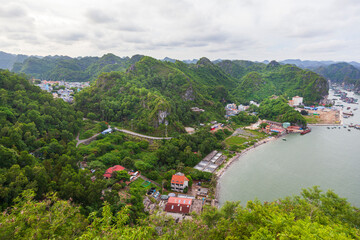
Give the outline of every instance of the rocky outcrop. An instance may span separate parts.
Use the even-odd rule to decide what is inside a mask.
[[[195,99],[195,93],[191,85],[185,92],[183,96],[181,97],[186,101],[194,101]]]
[[[160,124],[164,124],[165,122],[166,117],[169,115],[168,111],[164,110],[166,111],[159,110],[158,117],[158,123]]]

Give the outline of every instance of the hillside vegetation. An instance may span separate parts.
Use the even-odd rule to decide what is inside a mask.
[[[286,98],[298,95],[303,96],[307,103],[313,103],[322,99],[328,93],[328,85],[326,80],[315,73],[303,70],[294,66],[288,65],[283,66],[273,61],[269,64],[255,63],[247,61],[223,61],[215,64],[206,58],[202,58],[195,64],[186,64],[180,61],[170,62],[164,62],[148,57],[144,57],[125,72],[114,72],[101,75],[92,87],[81,92],[76,96],[76,108],[95,119],[120,123],[124,127],[143,132],[147,132],[159,135],[165,135],[165,122],[169,123],[169,132],[183,132],[183,126],[194,125],[212,120],[223,120],[225,104],[230,102],[247,103],[251,100],[261,101],[273,95],[282,95]],[[191,111],[192,106],[201,108],[206,111],[201,113]]]
[[[300,196],[289,197],[272,202],[262,203],[258,201],[249,201],[245,207],[241,207],[238,202],[231,203],[227,201],[221,209],[208,207],[201,215],[193,215],[193,219],[187,219],[177,223],[170,217],[155,214],[132,226],[128,224],[131,219],[129,215],[130,204],[114,215],[106,202],[100,215],[94,213],[87,218],[80,213],[79,207],[75,206],[68,201],[61,200],[54,196],[49,196],[46,200],[39,203],[33,200],[34,196],[31,191],[25,191],[17,201],[15,207],[0,215],[2,239],[122,239],[234,239],[360,239],[360,220],[359,209],[353,207],[344,199],[339,197],[334,193],[330,191],[323,193],[317,188],[303,190]]]
[[[293,65],[281,65],[277,62],[273,61],[268,64],[250,62],[237,60],[233,61],[226,60],[216,64],[219,66],[227,73],[238,80],[239,84],[236,88],[231,91],[236,100],[240,102],[246,102],[252,100],[261,101],[266,98],[273,95],[282,95],[286,97],[292,97],[297,95],[305,97],[304,98],[305,103],[319,102],[328,92],[328,83],[324,78],[313,72],[307,70],[303,70]]]
[[[143,57],[140,61],[133,65],[124,73],[115,72],[101,75],[93,86],[80,92],[76,97],[76,107],[87,115],[91,113],[96,115],[96,119],[101,119],[106,121],[121,122],[127,126],[131,125],[134,129],[145,132],[152,132],[157,129],[164,129],[166,120],[169,122],[169,130],[183,131],[183,125],[198,123],[214,119],[221,119],[225,112],[223,107],[225,103],[232,100],[228,90],[236,86],[236,81],[226,74],[218,67],[205,58],[201,59],[196,65],[190,65],[177,61],[176,63],[164,62],[148,57]],[[200,113],[191,111],[192,106],[203,108],[206,112]]]
[[[100,58],[98,57],[91,57],[73,58],[65,56],[49,56],[42,58],[34,57],[30,57],[21,63],[15,63],[11,71],[18,73],[24,73],[34,78],[47,80],[58,81],[62,80],[67,81],[94,81],[102,72],[123,71],[142,57],[138,55],[136,55],[131,58],[127,57],[121,58],[112,54],[106,54]]]
[[[339,63],[328,65],[330,66],[325,66],[314,69],[314,71],[328,79],[329,79],[333,82],[341,84],[343,83],[346,85],[354,85],[356,90],[360,91],[360,70],[352,65],[348,63],[342,62],[343,63]]]

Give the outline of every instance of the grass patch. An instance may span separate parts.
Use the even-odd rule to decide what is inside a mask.
[[[138,178],[129,185],[132,189],[133,188],[143,189],[143,194],[145,194],[151,187],[155,187],[158,191],[160,190],[159,187],[152,183],[148,186],[147,187],[143,187],[142,184],[144,181],[143,179],[139,177],[140,178]]]
[[[308,124],[316,124],[320,122],[320,120],[317,116],[311,115],[307,115],[309,116],[303,116]]]
[[[246,138],[235,136],[233,136],[228,138],[225,141],[225,143],[228,145],[241,145],[249,140]]]

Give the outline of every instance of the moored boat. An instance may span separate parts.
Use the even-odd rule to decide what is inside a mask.
[[[308,128],[304,130],[299,134],[303,135],[308,133],[311,132],[311,128]]]

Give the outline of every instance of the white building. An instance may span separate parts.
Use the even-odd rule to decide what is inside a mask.
[[[241,104],[238,106],[238,110],[241,111],[245,111],[245,106]]]
[[[188,187],[188,183],[189,181],[183,173],[181,173],[179,172],[172,176],[171,183],[171,188],[173,191],[182,192],[183,192],[186,187]]]
[[[258,103],[254,101],[250,101],[249,104],[250,105],[254,105],[258,107],[261,105],[259,104]]]
[[[303,104],[303,97],[296,96],[292,98],[293,102],[292,102],[294,106],[304,105]]]

